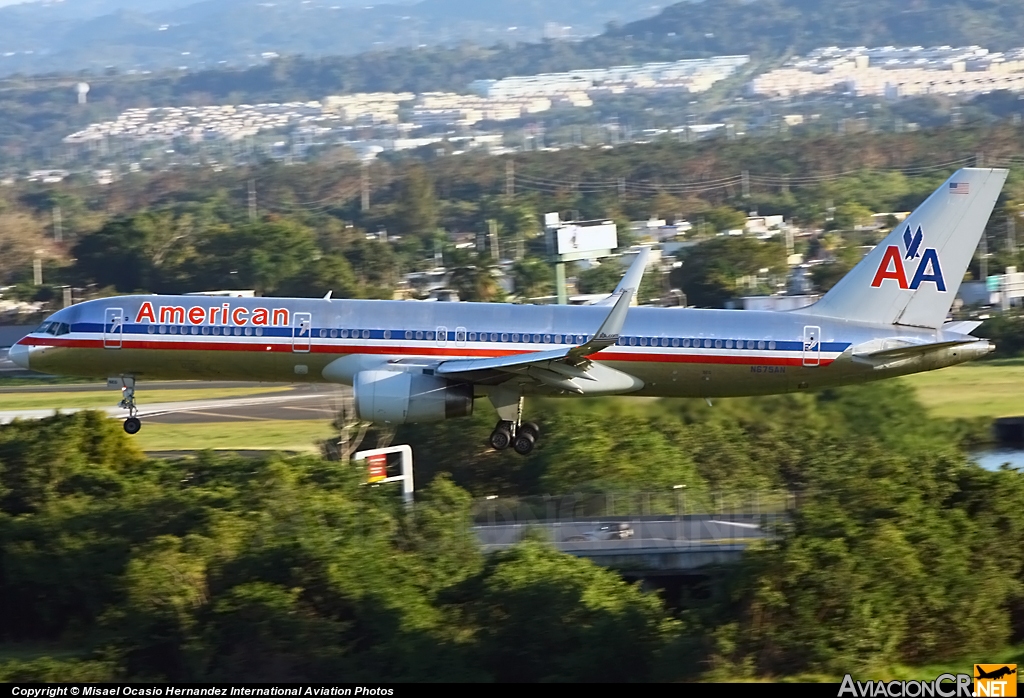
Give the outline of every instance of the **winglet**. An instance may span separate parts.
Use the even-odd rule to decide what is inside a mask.
[[[570,350],[567,357],[572,363],[580,362],[587,356],[602,350],[617,343],[627,315],[634,293],[634,288],[627,288],[613,294],[610,298],[615,304],[594,336],[587,342]]]
[[[619,299],[617,296],[628,289],[635,295],[639,288],[641,281],[646,269],[651,247],[645,245],[639,249],[637,256],[613,292],[609,297],[595,303],[592,305],[603,306],[615,305]]]

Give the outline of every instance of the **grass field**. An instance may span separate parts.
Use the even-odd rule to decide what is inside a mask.
[[[934,416],[948,418],[1004,417],[1024,415],[1024,358],[966,364],[900,379],[915,389],[918,397]],[[193,450],[198,443],[208,449],[316,451],[315,442],[333,434],[328,420],[282,420],[217,422],[198,424],[156,424],[148,421],[136,438],[145,451]],[[47,392],[15,391],[0,394],[0,410],[79,408],[114,406],[120,397],[115,390],[103,390]],[[152,392],[149,402],[175,402],[279,393],[289,388],[267,387],[170,389]],[[657,399],[625,398],[606,398],[569,404],[563,400],[532,401],[534,408],[543,411],[584,410],[588,408],[619,409],[643,413],[664,409]]]
[[[105,407],[116,406],[120,399],[120,391],[103,389],[95,391],[63,392],[18,392],[0,393],[0,410],[41,409],[59,409]],[[154,391],[147,394],[147,403],[190,401],[286,392],[289,388],[245,387],[247,388],[185,389],[173,389]]]
[[[1024,415],[1024,360],[1011,359],[999,361],[971,363],[910,376],[902,379],[915,388],[918,397],[934,416],[947,418],[1000,417]]]
[[[328,420],[270,420],[240,422],[188,424],[158,424],[145,421],[141,431],[132,438],[146,452],[165,451],[194,450],[200,444],[202,449],[221,450],[275,450],[305,452],[318,452],[317,441],[331,437],[334,432]]]

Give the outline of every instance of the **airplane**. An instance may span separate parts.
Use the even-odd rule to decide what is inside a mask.
[[[990,679],[997,680],[1016,673],[1016,669],[1009,666],[1002,666],[1002,667],[991,672],[987,672],[978,667],[976,668],[977,678],[980,679]]]
[[[947,315],[1009,172],[1003,169],[967,168],[957,171],[814,305],[780,312],[631,306],[650,252],[644,247],[609,298],[589,306],[499,304],[296,298],[132,295],[87,301],[59,310],[10,350],[10,359],[23,368],[54,374],[103,378],[122,388],[126,433],[139,432],[135,394],[137,380],[183,379],[330,383],[352,385],[357,414],[361,420],[388,425],[439,421],[471,415],[477,398],[487,397],[499,416],[489,442],[494,449],[530,453],[540,433],[536,424],[523,421],[525,396],[581,397],[615,395],[712,398],[812,391],[937,369],[982,357],[995,348],[989,341],[971,335],[981,322],[946,322]]]

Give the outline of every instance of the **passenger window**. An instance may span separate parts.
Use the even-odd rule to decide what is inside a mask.
[[[406,332],[405,330],[405,340],[409,340],[413,339],[413,333],[411,330],[407,330]]]
[[[631,337],[630,336],[629,341],[630,346],[636,346],[637,344],[637,338],[635,337]]]
[[[250,327],[246,327],[244,331],[245,336],[252,336],[252,328]],[[323,337],[325,331],[321,329],[321,337]]]
[[[213,335],[218,336],[221,332],[221,328],[218,326],[213,326],[212,331]],[[162,326],[160,329],[160,333],[164,333],[164,329]]]
[[[769,344],[769,350],[775,350],[776,348],[776,343],[775,341],[771,341]]]
[[[733,347],[733,341],[731,340],[727,340],[726,343],[726,348],[728,349],[732,349]]]
[[[190,332],[193,335],[198,335],[199,331],[199,330],[198,326],[192,326]]]
[[[513,333],[511,337],[513,342],[518,342],[519,340],[519,334],[517,333]]]
[[[365,339],[369,339],[370,337],[370,331],[368,330],[363,330],[362,333],[362,338]]]
[[[415,336],[416,340],[422,340],[424,337],[424,333],[421,331],[416,331]]]
[[[680,340],[677,338],[673,338],[672,342],[672,346],[675,347],[679,347],[680,345]]]
[[[533,343],[539,343],[541,340],[540,335],[535,334],[534,336],[533,334]]]
[[[391,339],[392,334],[390,330],[385,330],[383,334],[383,338],[386,339]]]
[[[256,336],[263,336],[264,332],[262,327],[257,327],[255,331]],[[333,331],[332,332],[332,336],[336,336]]]
[[[338,330],[334,329],[333,328],[330,332],[330,336],[332,339],[338,337]]]
[[[476,341],[477,336],[475,332],[470,332],[468,336],[469,337],[469,341]]]
[[[551,343],[552,341],[552,336],[550,335],[544,335],[544,340],[543,338],[544,343]]]
[[[147,333],[150,334],[154,334],[156,331],[156,327],[152,325],[148,325],[147,328]],[[207,328],[204,328],[204,334],[206,329]]]
[[[507,333],[502,333],[501,336],[501,341],[503,342],[507,342],[509,337]]]
[[[758,350],[764,350],[765,348],[765,343],[762,339],[762,341],[758,341],[757,346]]]

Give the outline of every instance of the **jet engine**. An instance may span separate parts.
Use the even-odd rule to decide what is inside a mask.
[[[472,415],[474,393],[472,384],[457,383],[427,374],[384,370],[370,370],[357,373],[353,382],[356,410],[360,419],[377,423],[397,424],[433,422]]]

